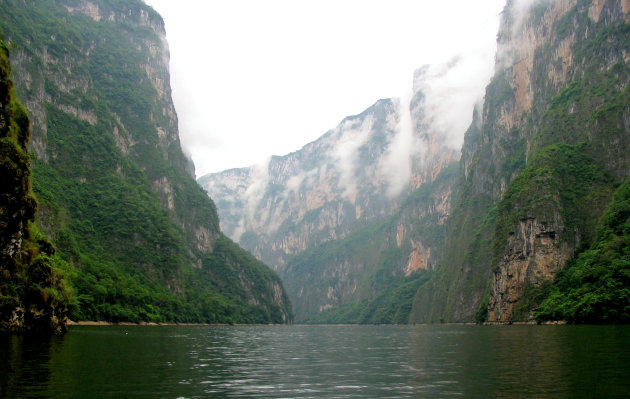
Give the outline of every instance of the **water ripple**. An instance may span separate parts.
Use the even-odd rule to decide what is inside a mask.
[[[195,399],[209,397],[324,398],[426,398],[449,397],[484,398],[538,397],[542,398],[587,397],[625,397],[630,388],[630,350],[627,343],[630,338],[630,327],[521,326],[501,327],[449,326],[273,326],[227,327],[188,326],[174,327],[127,327],[123,329],[115,327],[74,327],[67,336],[44,341],[29,341],[25,338],[15,337],[1,341],[0,358],[6,359],[0,367],[0,397],[85,397],[98,398],[131,397]]]

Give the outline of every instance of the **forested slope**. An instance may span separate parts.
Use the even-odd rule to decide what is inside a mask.
[[[233,322],[287,322],[291,320],[291,309],[279,279],[273,272],[221,234],[214,204],[194,180],[190,162],[181,151],[177,127],[177,118],[170,94],[167,49],[163,21],[158,14],[139,0],[127,1],[105,0],[94,1],[70,0],[21,1],[8,0],[0,3],[0,28],[12,49],[13,78],[19,95],[32,117],[33,188],[40,202],[37,220],[69,267],[69,280],[75,289],[70,316],[76,319],[120,321]]]

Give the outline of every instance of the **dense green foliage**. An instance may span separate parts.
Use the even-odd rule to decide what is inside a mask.
[[[489,301],[490,299],[488,294],[483,297],[483,298],[479,305],[476,313],[474,319],[475,323],[480,324],[481,324],[485,323],[488,319],[488,309]]]
[[[415,272],[408,276],[393,276],[388,267],[382,267],[371,279],[373,284],[378,286],[378,290],[375,296],[365,299],[358,303],[348,303],[313,316],[302,322],[309,324],[408,324],[414,295],[420,286],[428,281],[431,274],[425,271]]]
[[[550,293],[538,308],[535,314],[536,319],[540,321],[551,320],[564,320],[574,323],[630,323],[630,181],[626,181],[615,193],[614,199],[604,214],[598,227],[596,237],[588,248],[583,251],[560,272],[553,287],[549,287]]]
[[[329,296],[328,292],[333,289],[341,304],[348,302],[357,302],[355,298],[368,297],[372,294],[369,276],[373,275],[373,270],[368,269],[387,247],[387,241],[383,240],[386,228],[382,222],[367,224],[350,236],[342,240],[334,240],[312,247],[288,260],[285,270],[281,274],[293,303],[297,322],[302,322],[311,316],[318,313],[321,306],[320,298]],[[350,281],[358,278],[363,277],[358,286],[352,290]],[[305,287],[301,295],[299,294],[302,287]],[[380,242],[376,241],[376,237],[381,238]],[[340,273],[335,273],[340,269],[344,271]],[[347,277],[343,279],[340,274]]]
[[[63,280],[59,257],[55,255],[55,250],[44,234],[32,223],[37,205],[31,190],[31,173],[28,152],[26,146],[30,138],[29,119],[25,109],[17,100],[13,84],[10,78],[9,52],[4,41],[0,40],[0,331],[27,331],[60,333],[65,331],[65,320],[70,300],[70,291]]]
[[[557,213],[563,222],[565,231],[581,231],[580,238],[589,241],[594,230],[595,217],[610,199],[613,181],[595,162],[589,155],[587,143],[576,145],[559,144],[549,146],[538,152],[528,165],[510,184],[498,205],[499,219],[495,231],[494,265],[497,266],[503,254],[505,244],[503,238],[508,236],[510,230],[521,220],[534,216],[543,221],[551,222],[558,219]],[[562,235],[562,240],[576,240],[575,235]]]
[[[71,312],[72,319],[119,321],[241,323],[289,322],[291,311],[279,279],[266,267],[220,234],[215,205],[191,176],[177,136],[177,123],[167,85],[165,91],[159,89],[160,82],[169,82],[166,50],[162,48],[162,18],[141,1],[100,0],[96,2],[101,18],[94,18],[81,12],[82,2],[74,0],[18,1],[9,0],[0,3],[0,27],[20,55],[19,74],[28,78],[15,83],[18,91],[34,108],[38,117],[34,132],[41,149],[33,169],[33,188],[40,199],[39,222],[58,248],[58,254],[68,266],[68,276],[76,291]]]

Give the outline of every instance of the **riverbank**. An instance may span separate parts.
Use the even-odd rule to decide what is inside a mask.
[[[495,326],[500,325],[564,325],[568,324],[567,321],[560,320],[558,321],[551,321],[539,322],[535,321],[515,322],[484,322],[483,325]]]
[[[210,323],[179,323],[157,322],[140,322],[136,323],[132,322],[118,322],[96,321],[73,321],[69,320],[66,326],[241,326],[264,325],[275,325],[273,324],[232,324]],[[564,325],[568,323],[565,321],[548,321],[540,323],[535,321],[530,321],[526,322],[484,322],[483,326],[522,325]],[[435,323],[442,325],[461,325],[474,326],[479,324],[473,323]],[[352,324],[328,324],[331,326],[348,326]],[[288,325],[286,324],[276,324],[279,325]]]
[[[140,322],[136,323],[132,322],[118,322],[96,321],[73,321],[69,320],[67,323],[67,326],[227,326],[231,324],[225,324],[193,323],[186,323],[146,322]]]

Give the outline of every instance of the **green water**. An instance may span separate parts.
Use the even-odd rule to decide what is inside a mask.
[[[0,397],[55,398],[195,398],[220,397],[431,398],[435,397],[490,398],[622,398],[630,397],[630,326],[437,326],[254,326],[250,327],[158,326],[72,327],[66,336],[47,338],[0,336]]]

